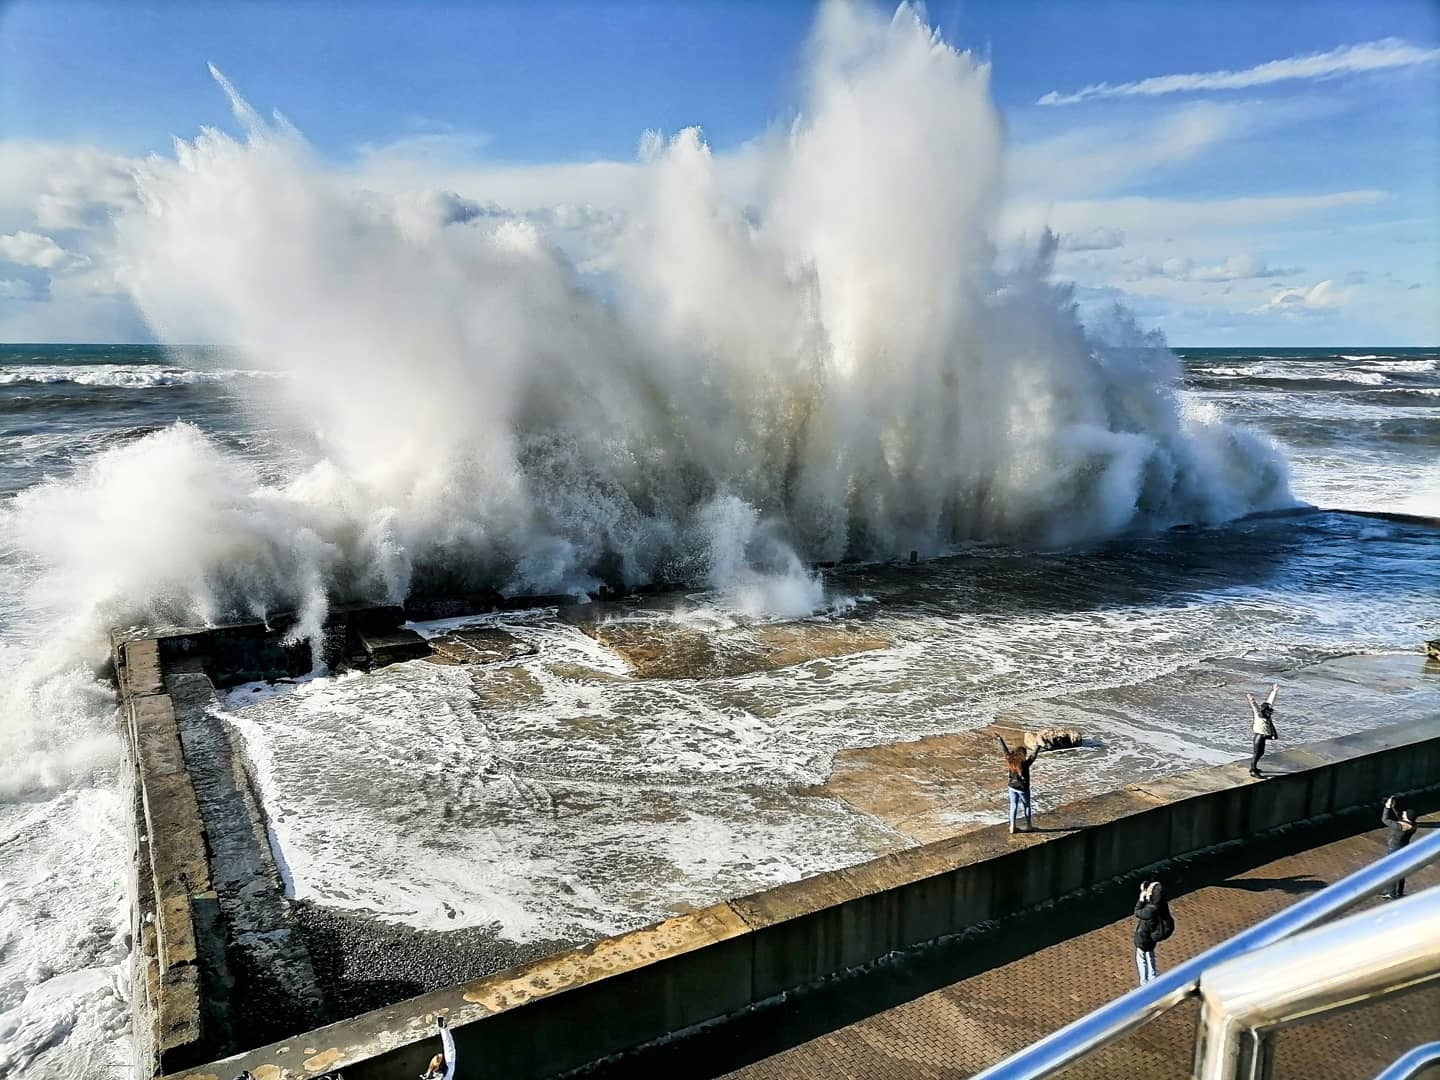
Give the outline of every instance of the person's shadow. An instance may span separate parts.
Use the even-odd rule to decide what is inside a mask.
[[[1265,892],[1275,890],[1293,894],[1301,894],[1318,891],[1326,887],[1327,883],[1308,874],[1299,874],[1276,878],[1252,878],[1232,879],[1215,883],[1220,887],[1256,892]]]

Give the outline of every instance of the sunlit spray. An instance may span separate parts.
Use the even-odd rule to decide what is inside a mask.
[[[397,601],[419,584],[555,593],[666,579],[753,586],[756,574],[804,578],[806,562],[939,552],[966,540],[1062,545],[1181,522],[1212,522],[1289,501],[1283,464],[1266,440],[1179,407],[1174,355],[1119,310],[1100,327],[1081,324],[1069,289],[1050,280],[1052,240],[999,270],[991,238],[1003,191],[1001,126],[988,93],[988,65],[946,43],[907,5],[889,19],[844,3],[823,8],[809,49],[805,109],[765,146],[756,189],[737,204],[698,129],[643,140],[635,204],[607,237],[605,289],[592,289],[531,219],[496,211],[481,192],[376,194],[324,163],[284,118],[262,119],[218,73],[244,135],[209,129],[140,169],[140,207],[117,222],[126,283],[157,332],[168,340],[220,342],[242,362],[283,376],[254,382],[313,443],[312,465],[286,484],[264,483],[190,427],[178,427],[101,457],[82,478],[38,492],[19,508],[37,550],[84,605],[113,618],[128,609],[200,620],[296,607],[312,628],[332,597]],[[98,514],[132,537],[133,558],[98,561],[43,522],[51,514]],[[113,492],[130,485],[157,492],[155,511],[134,522]],[[788,615],[819,590],[786,591]]]

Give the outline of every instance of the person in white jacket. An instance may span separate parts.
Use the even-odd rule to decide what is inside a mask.
[[[426,1071],[421,1076],[421,1080],[453,1080],[456,1063],[456,1051],[453,1036],[443,1016],[437,1014],[436,1022],[442,1045],[442,1053],[436,1055],[432,1058]]]
[[[1253,737],[1252,754],[1249,775],[1257,778],[1263,775],[1259,768],[1259,762],[1265,751],[1267,740],[1278,737],[1272,718],[1274,704],[1278,691],[1278,684],[1272,684],[1272,688],[1267,698],[1262,702],[1257,703],[1254,695],[1247,692],[1246,696],[1252,711],[1252,731]]]

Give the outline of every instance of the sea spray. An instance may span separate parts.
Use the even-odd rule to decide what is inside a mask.
[[[645,140],[636,196],[622,217],[597,211],[593,257],[578,267],[559,255],[541,219],[498,210],[484,191],[381,194],[321,161],[290,125],[264,122],[234,94],[244,138],[208,131],[143,167],[143,206],[118,222],[127,283],[165,339],[224,342],[238,359],[226,369],[281,377],[237,380],[258,409],[279,401],[308,465],[277,481],[185,423],[106,451],[76,472],[28,491],[0,512],[0,547],[36,575],[30,603],[46,612],[0,660],[0,750],[20,767],[6,772],[0,854],[6,921],[0,969],[0,1072],[86,1076],[126,1017],[122,968],[128,914],[117,908],[130,858],[112,699],[97,677],[108,625],[135,620],[203,622],[297,608],[312,628],[332,596],[397,599],[434,581],[552,592],[681,576],[717,587],[743,610],[795,614],[814,608],[820,594],[802,561],[934,551],[970,538],[1059,545],[1182,521],[1215,521],[1287,500],[1283,467],[1265,441],[1201,411],[1184,416],[1173,398],[1174,357],[1120,312],[1106,326],[1081,326],[1068,290],[1051,282],[1048,242],[1003,271],[991,251],[992,216],[1003,197],[999,131],[983,65],[946,45],[903,6],[891,21],[837,4],[825,9],[810,52],[809,102],[789,130],[759,147],[759,179],[739,196],[697,129]],[[170,375],[78,372],[77,380],[161,383]],[[888,714],[852,741],[894,736]],[[67,1044],[68,1066],[44,1056]],[[976,636],[988,666],[999,652]]]
[[[316,437],[316,474],[218,508],[204,498],[185,506],[185,521],[213,509],[247,522],[242,545],[207,549],[217,564],[190,569],[197,611],[289,605],[339,590],[396,601],[414,581],[579,593],[606,579],[629,586],[664,576],[715,581],[716,505],[729,500],[748,508],[771,559],[778,544],[797,562],[936,551],[969,539],[1062,545],[1175,522],[1213,522],[1288,499],[1283,465],[1263,439],[1183,412],[1174,397],[1175,358],[1120,313],[1102,328],[1081,326],[1069,290],[1049,281],[1052,241],[1002,273],[989,240],[1000,195],[1001,126],[988,96],[988,67],[945,43],[905,6],[890,21],[846,4],[824,8],[810,50],[809,102],[787,135],[770,145],[753,203],[731,203],[698,130],[645,140],[642,197],[614,236],[603,299],[533,225],[469,197],[384,196],[359,189],[322,162],[288,123],[264,121],[226,84],[245,137],[208,130],[141,172],[142,210],[119,222],[128,284],[162,336],[227,342],[247,365],[286,374],[271,385],[296,425]],[[196,475],[191,464],[152,462],[150,481],[182,490]],[[758,570],[744,551],[724,562],[737,580]],[[195,435],[183,453],[213,457]]]

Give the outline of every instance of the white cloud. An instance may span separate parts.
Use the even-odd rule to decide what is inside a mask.
[[[93,148],[28,140],[0,140],[0,230],[9,230],[21,225],[48,231],[79,230],[107,226],[113,213],[136,205],[134,174],[135,159]]]
[[[1058,239],[1060,249],[1067,251],[1094,251],[1115,249],[1125,246],[1125,234],[1121,229],[1097,227],[1061,234]]]
[[[1248,279],[1282,277],[1300,272],[1298,267],[1270,267],[1264,259],[1247,253],[1227,257],[1223,262],[1207,265],[1195,265],[1187,258],[1171,258],[1162,263],[1160,272],[1180,280],[1203,282],[1226,282]]]
[[[434,169],[463,167],[494,140],[488,133],[449,128],[443,130],[415,133],[384,143],[365,143],[358,148],[361,162],[382,167],[388,162],[397,162],[413,166],[421,165]]]
[[[0,303],[0,342],[105,342],[109,341],[140,342],[153,340],[153,336],[128,298],[91,296],[69,299],[57,296],[44,303],[21,303],[14,301]]]
[[[1294,80],[1318,80],[1365,72],[1406,67],[1433,62],[1440,58],[1440,49],[1424,49],[1395,38],[1387,38],[1378,41],[1339,47],[1328,52],[1285,58],[1238,71],[1227,70],[1159,76],[1117,85],[1105,83],[1093,84],[1069,95],[1051,91],[1037,100],[1038,105],[1067,105],[1100,98],[1161,95],[1180,92],[1241,89]]]
[[[1130,240],[1137,236],[1158,237],[1205,233],[1220,229],[1271,224],[1346,207],[1371,205],[1386,200],[1390,193],[1379,190],[1353,190],[1311,195],[1245,197],[1211,200],[1185,200],[1132,196],[1109,199],[1016,202],[1006,209],[1002,218],[1002,233],[1007,236],[1036,235],[1046,227],[1060,235],[1095,228],[1122,229]]]
[[[1251,310],[1250,314],[1279,314],[1289,316],[1310,315],[1335,309],[1341,306],[1349,296],[1347,291],[1336,287],[1333,281],[1327,279],[1307,288],[1284,288],[1279,290],[1264,304]]]
[[[1290,110],[1261,111],[1238,104],[1197,103],[1168,111],[1159,117],[1147,117],[1137,122],[1085,126],[1054,137],[1018,144],[1007,153],[1006,171],[1012,190],[1043,191],[1050,195],[1104,191],[1157,169],[1175,168],[1202,154],[1220,142],[1262,127],[1285,122]]]
[[[34,289],[30,282],[22,279],[0,279],[0,299],[30,300],[35,297]]]
[[[10,234],[0,235],[0,261],[47,270],[52,270],[80,264],[87,260],[63,249],[51,237],[23,230]]]

